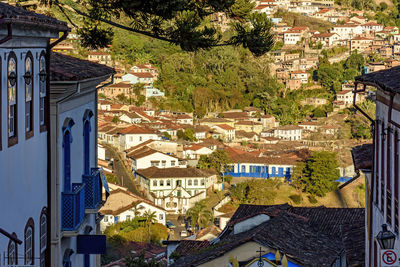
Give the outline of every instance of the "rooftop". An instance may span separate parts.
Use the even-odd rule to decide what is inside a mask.
[[[392,68],[378,71],[369,73],[364,75],[358,76],[355,78],[356,82],[360,82],[361,83],[378,87],[383,90],[392,92],[396,93],[400,93],[400,83],[398,82],[400,79],[400,66],[397,66]]]
[[[211,176],[216,174],[214,170],[202,170],[195,168],[163,168],[151,167],[149,168],[136,170],[137,174],[150,179],[153,178],[191,178],[196,177],[203,178]]]

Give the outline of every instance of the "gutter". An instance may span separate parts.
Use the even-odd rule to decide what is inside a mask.
[[[0,228],[0,234],[2,234],[12,240],[20,245],[22,244],[22,241],[17,238],[17,237],[12,234],[10,234],[4,230],[5,229]]]

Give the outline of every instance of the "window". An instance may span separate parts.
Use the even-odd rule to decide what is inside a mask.
[[[84,174],[89,176],[90,172],[90,134],[91,130],[90,119],[93,115],[93,112],[90,110],[86,110],[83,117],[83,121],[84,127],[83,126],[84,132],[83,131],[84,139]]]
[[[242,165],[241,169],[242,167],[242,173],[245,173],[246,171],[246,166],[244,165]]]
[[[160,180],[160,186],[164,186],[164,181],[162,180]]]
[[[173,160],[171,160],[171,166],[175,166],[175,161]]]
[[[32,218],[30,218],[27,223],[25,229],[25,239],[24,237],[25,245],[25,254],[24,252],[25,265],[34,265],[34,223]]]
[[[163,220],[164,216],[163,218],[163,214],[159,214],[159,220]]]
[[[108,216],[106,214],[104,217],[104,222],[108,222]]]
[[[39,60],[39,109],[40,117],[39,115],[40,127],[40,131],[42,132],[46,130],[45,121],[45,108],[46,102],[45,104],[46,92],[46,62],[45,55],[46,54],[42,53]]]
[[[171,182],[170,184],[170,180],[167,180],[166,184],[168,185],[166,186],[170,186]]]
[[[14,265],[18,264],[18,259],[17,254],[18,256],[17,249],[17,245],[15,241],[11,240],[9,242],[7,255],[8,257],[8,265]],[[13,233],[13,236],[16,237],[16,235],[17,234]]]
[[[71,141],[72,143],[71,129],[74,124],[73,120],[69,118],[66,118],[64,123],[63,130],[63,159],[64,167],[63,165],[64,181],[64,192],[69,192],[71,189]]]
[[[165,167],[166,167],[166,161],[164,159],[162,162],[162,166]]]
[[[25,72],[24,76],[25,86],[25,122],[26,138],[29,138],[33,136],[33,103],[32,98],[33,100],[33,64],[32,55],[29,51],[28,53],[25,60]]]
[[[194,186],[198,186],[198,180],[196,179],[194,179]]]
[[[15,55],[12,51],[9,56],[8,63],[7,71],[8,77],[7,83],[8,87],[8,128],[9,146],[15,145],[18,141],[17,136],[18,131],[17,126],[17,60]]]
[[[153,186],[157,186],[157,180],[153,180]]]
[[[190,178],[188,181],[188,186],[191,186],[192,184],[192,180]]]
[[[130,215],[126,215],[126,219],[128,222],[131,218],[131,216]]]
[[[201,185],[204,186],[205,184],[205,183],[204,179],[201,179]]]
[[[47,216],[46,214],[47,210],[45,207],[42,211],[42,213],[40,219],[40,265],[41,267],[45,267],[46,254],[47,244]]]

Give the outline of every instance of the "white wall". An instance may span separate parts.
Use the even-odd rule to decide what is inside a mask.
[[[23,77],[25,70],[25,55],[26,49],[12,49],[16,55],[17,59],[17,72],[18,77],[17,84],[18,126],[18,144],[8,148],[7,92],[7,65],[8,49],[0,48],[1,68],[0,94],[1,108],[1,131],[0,135],[2,146],[2,150],[0,150],[0,177],[1,181],[0,192],[0,209],[2,213],[0,220],[0,227],[10,233],[15,232],[20,240],[24,241],[24,229],[29,218],[32,217],[34,221],[34,257],[40,257],[40,248],[39,241],[40,225],[39,220],[42,208],[47,206],[47,132],[40,133],[39,124],[39,107],[38,58],[35,56],[45,49],[30,49],[33,55],[34,78],[33,82],[34,136],[29,139],[25,138],[25,85]],[[0,234],[0,250],[2,255],[7,251],[9,239]],[[35,46],[41,46],[45,47],[45,40],[37,38]],[[18,246],[18,255],[24,255],[24,243]],[[21,46],[17,39],[15,44],[11,40],[4,45]],[[22,258],[18,260],[19,265],[24,263],[24,259]],[[39,266],[39,260],[35,258],[35,266]],[[0,266],[3,266],[3,259],[1,259]]]

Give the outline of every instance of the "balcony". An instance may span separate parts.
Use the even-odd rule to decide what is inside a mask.
[[[85,214],[85,208],[84,210],[85,202],[85,188],[84,184],[78,183],[72,183],[72,192],[62,192],[62,199],[61,216],[62,214],[61,223],[61,231],[73,231],[77,229],[81,224],[84,218]]]
[[[91,171],[91,175],[83,175],[82,178],[85,188],[85,206],[84,204],[85,209],[97,209],[101,203],[102,201],[102,187],[100,173],[100,169],[98,168],[92,168]]]

